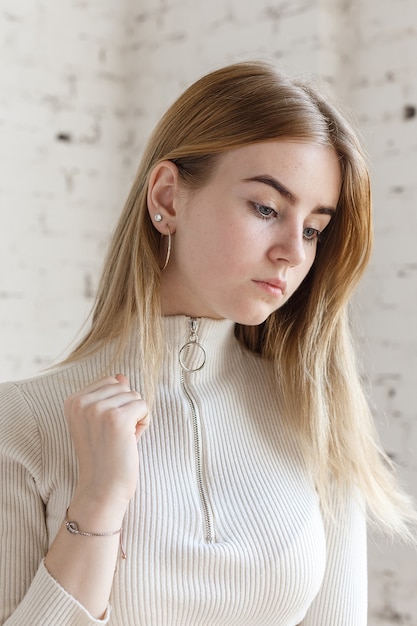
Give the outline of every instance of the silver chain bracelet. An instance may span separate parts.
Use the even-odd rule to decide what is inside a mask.
[[[127,555],[124,549],[123,542],[123,528],[114,531],[104,532],[93,532],[81,531],[78,526],[77,522],[68,520],[68,510],[67,508],[65,519],[65,526],[67,530],[70,534],[83,536],[88,537],[101,537],[112,536],[118,534],[120,535],[120,545],[121,555],[123,559],[127,559]]]

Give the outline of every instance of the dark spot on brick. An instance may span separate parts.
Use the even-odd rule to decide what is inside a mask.
[[[0,291],[0,299],[23,299],[23,294],[16,291],[17,292],[9,291]]]
[[[148,13],[144,12],[145,13],[141,13],[135,16],[135,21],[139,23],[141,23],[146,22],[149,18],[150,17]]]
[[[87,271],[84,276],[84,292],[83,294],[86,299],[90,299],[94,297],[94,286],[92,277]]]
[[[416,115],[416,107],[413,105],[406,105],[403,110],[403,118],[406,120],[414,118]]]
[[[67,133],[58,133],[56,136],[57,141],[66,142],[71,142],[72,140],[71,134]]]
[[[358,78],[357,85],[362,88],[370,86],[369,85],[369,78],[365,76],[362,76]]]
[[[383,607],[383,610],[378,613],[378,617],[379,617],[393,624],[404,624],[408,623],[407,614],[400,613],[388,604]]]

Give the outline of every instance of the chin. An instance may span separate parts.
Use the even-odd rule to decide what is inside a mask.
[[[257,326],[265,322],[268,317],[274,312],[269,310],[268,312],[262,311],[257,311],[255,312],[248,312],[244,314],[240,315],[236,315],[234,319],[235,323],[247,326]]]

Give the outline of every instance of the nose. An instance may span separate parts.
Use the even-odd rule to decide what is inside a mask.
[[[304,262],[306,258],[305,241],[303,236],[304,224],[294,223],[285,225],[281,222],[278,232],[270,252],[271,254],[271,258],[275,261],[285,261],[291,267],[297,266]]]

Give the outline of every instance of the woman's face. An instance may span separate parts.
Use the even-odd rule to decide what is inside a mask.
[[[258,325],[285,303],[300,285],[313,264],[321,232],[325,229],[336,209],[341,187],[341,171],[336,152],[331,148],[304,142],[276,140],[251,145],[228,152],[220,157],[212,177],[204,187],[193,191],[181,188],[175,194],[172,213],[167,221],[173,234],[171,259],[162,276],[162,309],[164,315],[184,314],[196,317],[226,318],[245,325]]]

